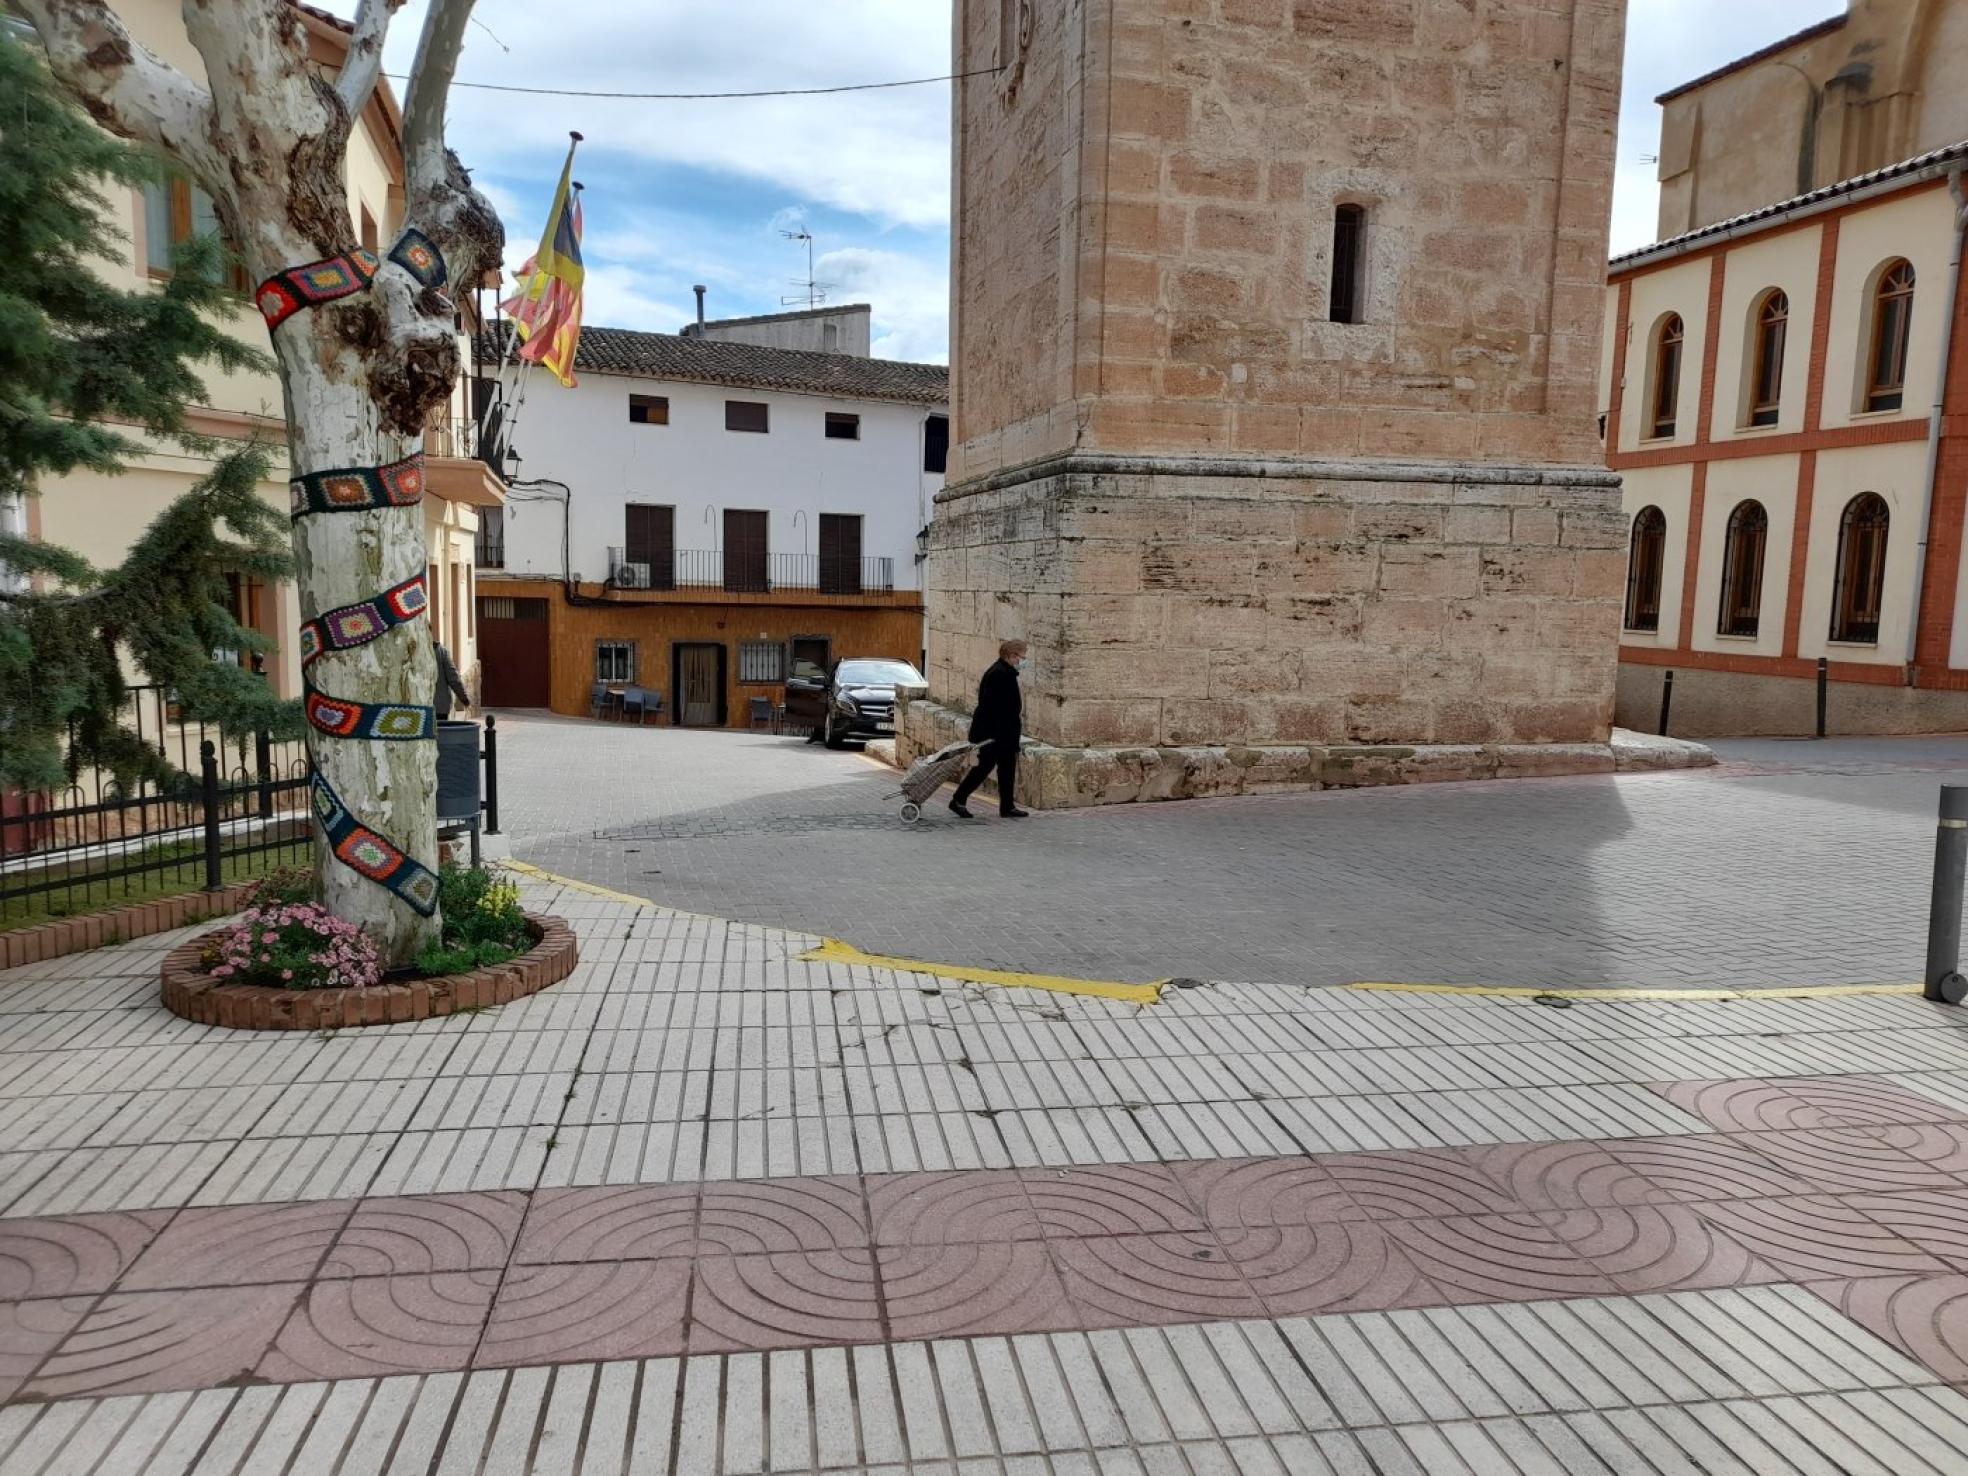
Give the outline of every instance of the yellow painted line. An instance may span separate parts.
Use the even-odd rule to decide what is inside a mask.
[[[1102,981],[957,966],[914,959],[866,953],[842,941],[827,938],[821,945],[799,956],[799,961],[840,963],[876,967],[978,984],[1030,989],[1101,998],[1124,1003],[1147,1005],[1157,1004],[1166,981],[1142,984]]]
[[[1584,1001],[1617,1002],[1714,1001],[1920,995],[1921,985],[1885,983],[1821,986],[1801,986],[1760,989],[1708,989],[1627,987],[1554,989],[1519,986],[1494,986],[1430,983],[1357,982],[1344,987],[1358,990],[1425,994],[1509,998],[1559,998]]]
[[[540,882],[562,886],[572,890],[603,899],[643,907],[653,907],[676,916],[695,918],[721,923],[729,920],[666,906],[649,898],[623,893],[545,870],[529,863],[507,858],[495,864]]]

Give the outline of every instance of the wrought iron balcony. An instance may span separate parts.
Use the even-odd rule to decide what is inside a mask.
[[[610,547],[608,586],[623,590],[719,589],[728,592],[761,593],[781,590],[849,595],[893,592],[893,559],[882,557],[847,558],[835,555],[762,553],[739,550],[651,550]]]

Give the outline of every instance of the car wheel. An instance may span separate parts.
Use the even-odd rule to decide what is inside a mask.
[[[836,732],[833,712],[830,706],[826,714],[823,740],[826,747],[830,749],[841,749],[844,745],[844,738]]]

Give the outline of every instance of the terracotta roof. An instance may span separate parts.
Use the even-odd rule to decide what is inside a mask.
[[[947,403],[949,392],[947,366],[785,349],[668,334],[604,327],[583,327],[576,358],[576,373],[599,373],[841,397],[935,404]],[[502,339],[492,336],[489,355],[496,363]]]
[[[1658,95],[1655,100],[1657,104],[1662,104],[1732,73],[1749,67],[1793,47],[1818,38],[1841,28],[1847,23],[1847,15],[1836,15],[1826,19]]]
[[[849,313],[872,313],[871,304],[856,304],[828,306],[744,317],[707,320],[705,326],[709,328],[752,325],[832,316]]]
[[[349,35],[353,35],[354,29],[353,23],[317,6],[302,3],[302,0],[288,0],[293,7]]]
[[[1742,233],[1743,228],[1781,217],[1910,176],[1931,172],[1944,175],[1943,165],[1968,163],[1968,140],[1964,140],[1840,182],[1655,243],[1613,258],[1608,265],[1612,271],[1645,258],[1674,254],[1711,236]]]

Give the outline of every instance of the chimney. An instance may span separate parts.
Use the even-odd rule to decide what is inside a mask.
[[[700,284],[692,286],[696,301],[696,336],[703,338],[705,331],[705,304],[706,286]]]

